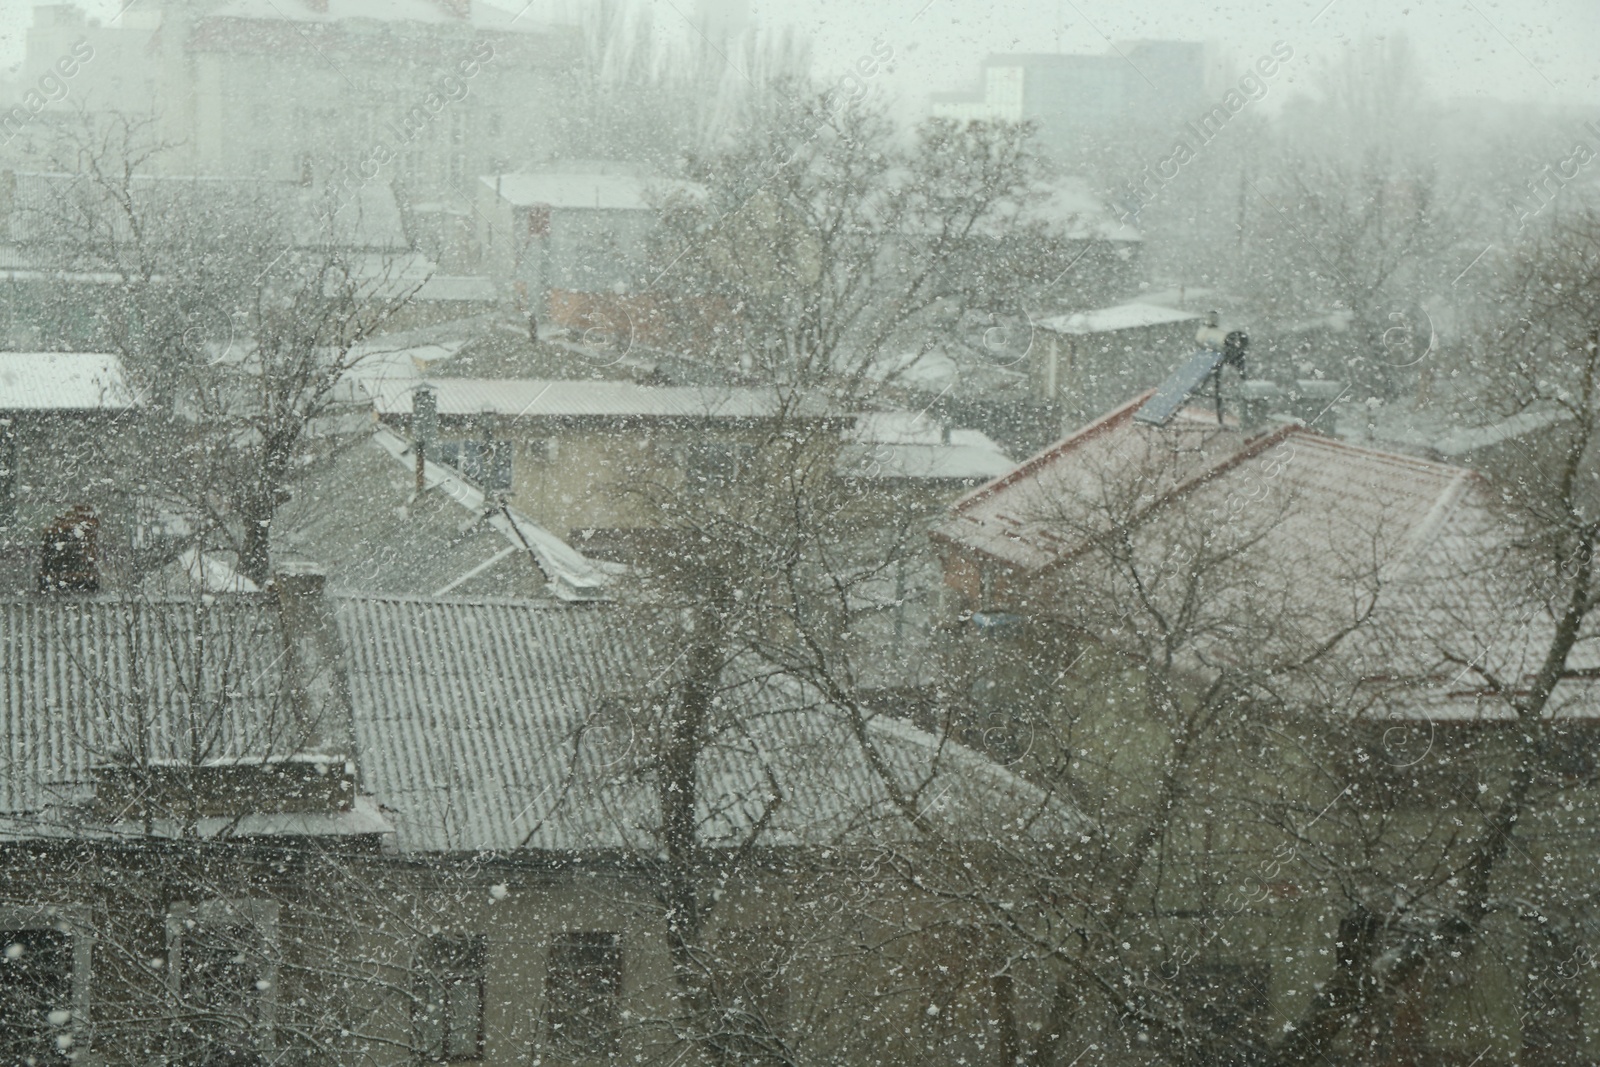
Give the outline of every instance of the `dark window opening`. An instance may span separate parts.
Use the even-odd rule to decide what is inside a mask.
[[[426,1057],[439,1061],[482,1058],[485,1045],[484,1009],[486,986],[487,940],[485,934],[463,937],[436,937],[430,940],[422,953],[416,978],[416,1006],[414,1020],[418,1051]]]
[[[173,953],[180,994],[193,1019],[191,1031],[199,1046],[198,1055],[204,1063],[246,1064],[259,1062],[259,1051],[262,999],[269,989],[266,943],[258,929],[246,919],[217,917],[213,919],[179,919]]]
[[[50,929],[0,930],[0,1063],[33,1064],[66,1063],[72,1045],[57,1042],[64,1037],[71,1021],[72,979],[72,942],[70,934]]]
[[[622,978],[622,959],[619,938],[615,933],[590,932],[566,932],[558,935],[552,942],[546,978],[546,1026],[551,1042],[560,1047],[593,1055],[614,1050],[616,1046]]]

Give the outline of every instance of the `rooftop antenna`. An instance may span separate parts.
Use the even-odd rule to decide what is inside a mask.
[[[1245,376],[1245,357],[1248,346],[1248,337],[1244,330],[1224,331],[1220,326],[1219,312],[1210,311],[1195,335],[1200,348],[1178,370],[1174,372],[1134,414],[1135,421],[1154,426],[1167,426],[1180,409],[1210,382],[1219,426],[1224,423],[1221,381],[1223,367],[1235,367],[1243,380]]]

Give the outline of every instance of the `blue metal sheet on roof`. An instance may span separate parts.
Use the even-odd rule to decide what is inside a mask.
[[[1164,426],[1220,366],[1224,353],[1219,350],[1202,350],[1194,353],[1186,363],[1163,383],[1156,392],[1133,416],[1136,421],[1151,425]]]

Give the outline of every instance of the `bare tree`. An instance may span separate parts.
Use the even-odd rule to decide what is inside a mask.
[[[154,177],[147,172],[166,146],[150,142],[150,124],[125,117],[84,118],[66,129],[55,162],[76,167],[52,177],[54,196],[31,209],[27,222],[32,248],[58,266],[112,274],[102,318],[106,335],[144,396],[146,441],[105,442],[120,452],[132,447],[147,461],[140,505],[173,511],[190,523],[197,544],[230,551],[244,576],[259,585],[269,577],[272,523],[297,474],[314,454],[338,446],[358,398],[352,378],[366,342],[408,301],[426,279],[405,274],[405,258],[394,250],[365,252],[381,222],[361,217],[359,203],[341,203],[335,191],[297,190],[285,185]]]
[[[907,148],[882,108],[835,91],[816,95],[802,85],[786,85],[772,95],[738,146],[705,156],[688,173],[708,189],[707,199],[677,198],[667,202],[649,289],[665,296],[665,314],[679,318],[683,342],[733,372],[813,386],[831,380],[846,396],[897,356],[921,354],[936,323],[953,323],[965,309],[990,306],[966,269],[984,238],[1000,246],[995,259],[1018,251],[1002,240],[1041,244],[1043,228],[1024,225],[1023,209],[1039,200],[1038,165],[1027,149],[1027,127],[933,121],[923,125]]]

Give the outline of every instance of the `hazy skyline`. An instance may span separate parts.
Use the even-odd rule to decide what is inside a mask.
[[[1200,40],[1212,43],[1235,65],[1247,63],[1277,40],[1287,41],[1302,59],[1283,82],[1291,94],[1315,66],[1364,36],[1405,32],[1415,44],[1432,92],[1443,97],[1472,97],[1600,105],[1600,68],[1591,57],[1600,53],[1600,6],[1592,0],[1416,0],[1399,5],[1368,0],[1222,0],[1202,4],[1177,0],[1053,0],[995,5],[971,0],[889,0],[866,7],[857,0],[751,0],[756,24],[770,29],[790,24],[813,38],[818,75],[825,78],[843,71],[881,39],[894,49],[896,61],[880,83],[905,111],[921,112],[928,93],[976,87],[981,59],[995,51],[1106,53],[1112,41],[1138,37]],[[34,0],[0,0],[0,68],[19,63]],[[649,5],[659,26],[687,34],[696,0],[638,0]],[[562,4],[560,0],[498,0],[495,6],[543,19]],[[92,0],[82,6],[104,19],[122,8],[123,0]]]

